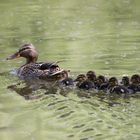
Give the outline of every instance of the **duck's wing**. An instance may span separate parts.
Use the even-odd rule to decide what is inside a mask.
[[[57,80],[61,79],[64,70],[59,68],[60,69],[56,68],[59,67],[59,66],[53,63],[34,63],[32,64],[28,64],[21,67],[18,71],[18,76],[22,79],[32,79],[37,78],[50,81],[50,80],[52,81],[53,80]]]
[[[58,64],[59,63],[63,61],[57,61],[55,62],[42,62],[38,63],[40,67],[38,68],[41,70],[45,70],[49,69],[53,66],[55,66],[59,67]]]
[[[40,69],[41,70],[45,70],[50,69],[50,68],[53,64],[53,62],[48,62],[40,64],[39,70]]]
[[[40,79],[48,81],[55,81],[63,79],[63,74],[64,70],[62,68],[61,70],[51,73],[50,71],[46,70],[42,71],[44,72],[41,71],[39,76],[39,80]]]

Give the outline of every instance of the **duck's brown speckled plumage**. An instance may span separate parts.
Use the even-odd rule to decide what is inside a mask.
[[[22,57],[26,58],[26,64],[24,65],[19,68],[17,73],[20,78],[25,79],[36,78],[46,80],[57,80],[61,79],[63,75],[63,71],[65,70],[61,69],[60,68],[56,63],[42,63],[44,62],[37,63],[38,54],[35,48],[32,44],[26,44],[24,45],[14,54],[7,58],[7,60],[16,59],[14,58]]]

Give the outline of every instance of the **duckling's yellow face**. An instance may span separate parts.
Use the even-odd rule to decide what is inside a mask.
[[[35,60],[36,61],[38,57],[38,55],[37,51],[36,51],[34,46],[31,44],[26,44],[22,46],[18,51],[18,52],[15,53],[7,58],[7,60],[10,60],[15,59],[20,57],[24,57],[31,60]]]

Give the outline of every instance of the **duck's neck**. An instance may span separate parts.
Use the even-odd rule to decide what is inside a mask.
[[[35,63],[37,62],[37,58],[26,58],[26,64]]]

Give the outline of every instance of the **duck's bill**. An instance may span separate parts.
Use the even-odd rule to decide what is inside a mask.
[[[15,59],[20,57],[19,53],[18,52],[6,58],[6,60],[10,60]]]

